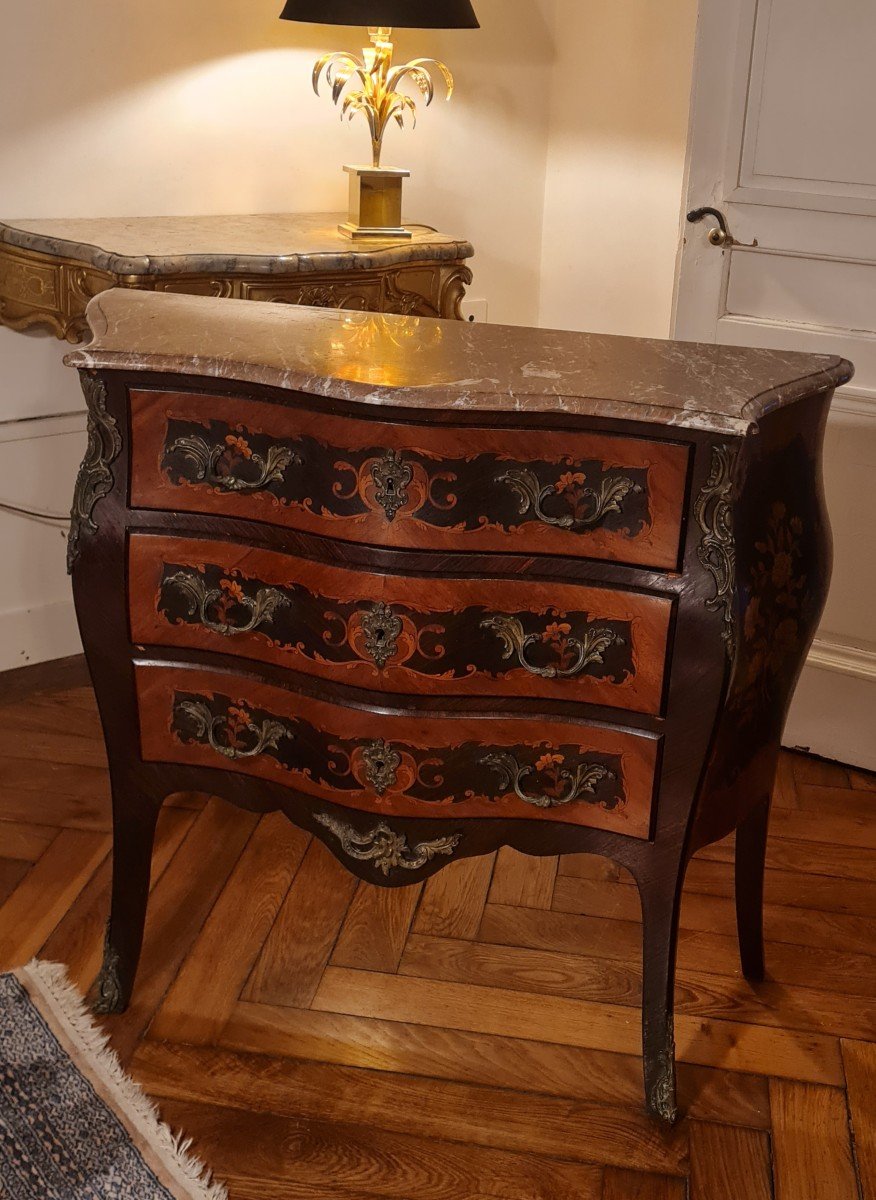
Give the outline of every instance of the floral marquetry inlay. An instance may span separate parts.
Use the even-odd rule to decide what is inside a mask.
[[[498,746],[469,739],[457,742],[442,739],[442,726],[436,726],[436,739],[425,745],[393,736],[361,737],[331,733],[303,716],[285,717],[242,698],[178,694],[173,703],[172,727],[178,744],[202,747],[210,755],[240,763],[261,761],[271,778],[287,777],[290,787],[301,783],[340,803],[358,802],[391,814],[401,801],[426,816],[479,804],[485,812],[500,815],[510,803],[537,809],[597,807],[606,812],[623,812],[627,801],[622,760],[618,754],[582,752],[579,745],[538,743]]]
[[[361,537],[365,532],[363,517],[374,516],[393,527],[394,538],[427,547],[432,532],[459,538],[472,549],[485,539],[500,539],[503,547],[542,544],[546,535],[558,539],[575,554],[615,557],[603,547],[618,545],[624,562],[651,558],[648,543],[659,516],[649,480],[655,469],[639,464],[618,472],[607,458],[612,445],[593,447],[602,453],[588,456],[588,442],[578,443],[578,458],[562,453],[566,438],[554,434],[542,444],[520,445],[515,459],[488,449],[467,454],[463,444],[450,442],[446,449],[418,444],[416,431],[404,435],[402,446],[376,447],[364,440],[352,445],[332,441],[335,425],[330,417],[289,438],[266,431],[276,424],[273,414],[264,413],[264,425],[170,417],[164,422],[162,468],[173,485],[199,484],[240,495],[269,490],[272,502],[286,510],[286,523],[340,532],[342,522]],[[167,502],[197,508],[190,498],[167,496]],[[665,497],[657,497],[665,512]]]
[[[274,562],[264,578],[209,561],[197,566],[176,563],[169,548],[163,561],[152,568],[161,572],[154,604],[161,622],[157,630],[138,632],[144,642],[173,628],[172,643],[203,645],[201,638],[186,639],[187,626],[222,638],[226,648],[300,668],[307,662],[326,672],[338,669],[341,677],[373,684],[378,674],[402,691],[402,676],[415,690],[426,679],[450,688],[454,681],[504,680],[519,692],[531,692],[533,680],[557,682],[576,696],[571,680],[605,684],[604,699],[611,703],[610,687],[629,684],[637,677],[633,621],[550,607],[542,611],[495,612],[485,617],[481,603],[462,603],[456,612],[429,607],[429,594],[408,603],[365,602],[318,591],[306,581],[278,584],[287,569]]]
[[[784,502],[778,500],[770,508],[764,537],[755,542],[756,557],[753,564],[749,595],[742,619],[743,664],[740,669],[738,707],[746,721],[751,721],[759,708],[769,703],[776,683],[792,672],[801,652],[803,611],[809,582],[803,566],[805,531],[803,520],[790,511]]]

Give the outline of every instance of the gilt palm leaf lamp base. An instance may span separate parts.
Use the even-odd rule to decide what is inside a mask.
[[[417,88],[427,107],[434,99],[436,74],[443,78],[449,100],[455,83],[447,65],[433,58],[418,58],[402,65],[393,64],[392,28],[479,28],[479,23],[469,0],[287,0],[281,19],[315,23],[367,26],[371,43],[359,56],[346,52],[327,53],[314,65],[313,82],[317,95],[323,79],[330,88],[334,103],[340,106],[342,120],[361,114],[370,126],[372,166],[349,165],[344,168],[349,175],[349,219],[338,227],[342,233],[353,238],[411,237],[402,222],[402,187],[409,170],[381,166],[383,139],[391,120],[403,128],[408,117],[416,124],[416,100],[401,89],[406,82]]]

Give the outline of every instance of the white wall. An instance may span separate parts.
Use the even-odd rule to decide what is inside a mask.
[[[697,0],[554,0],[557,54],[552,81],[550,139],[546,179],[540,323],[547,326],[638,336],[669,337],[687,135]]]
[[[75,4],[36,0],[13,6],[6,0],[0,43],[0,217],[108,216],[333,210],[346,205],[344,162],[367,159],[369,143],[365,124],[341,125],[329,99],[314,97],[309,78],[314,58],[329,49],[359,49],[367,38],[347,29],[279,22],[280,0],[77,0]],[[478,0],[481,31],[405,32],[399,36],[399,54],[445,56],[459,85],[451,105],[438,98],[413,133],[389,132],[386,160],[412,167],[406,217],[471,239],[477,250],[475,296],[488,299],[491,320],[535,324],[538,318],[542,217],[553,45],[551,23],[553,0]],[[65,346],[53,338],[0,330],[0,500],[66,511],[84,445],[83,420],[17,425],[23,419],[82,410],[76,377],[60,365]],[[0,511],[0,538],[6,569],[0,579],[0,669],[78,651],[60,532]]]

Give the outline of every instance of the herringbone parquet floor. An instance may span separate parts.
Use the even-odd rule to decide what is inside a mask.
[[[389,892],[358,884],[324,849],[276,815],[259,820],[215,800],[180,796],[162,812],[147,939],[135,1003],[125,1016],[106,1020],[116,1046],[172,1124],[186,1130],[237,1200],[771,1200],[876,1200],[876,783],[872,777],[790,753],[782,761],[771,830],[767,886],[768,983],[752,988],[738,971],[732,904],[731,845],[719,844],[698,855],[689,873],[682,919],[677,1023],[681,1094],[686,1116],[670,1134],[657,1130],[641,1112],[639,1049],[639,911],[633,883],[609,863],[582,856],[536,862],[511,853],[453,865],[423,887]],[[98,968],[110,877],[110,826],[107,778],[92,694],[70,673],[37,691],[13,687],[0,712],[0,970],[36,955],[65,962],[84,990]]]

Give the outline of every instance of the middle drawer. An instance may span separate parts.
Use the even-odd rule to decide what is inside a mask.
[[[132,534],[129,555],[131,639],[136,643],[216,651],[295,669],[313,676],[378,691],[440,695],[526,696],[603,705],[654,715],[660,714],[673,600],[650,594],[574,584],[557,584],[514,579],[470,579],[373,573],[224,541]]]

